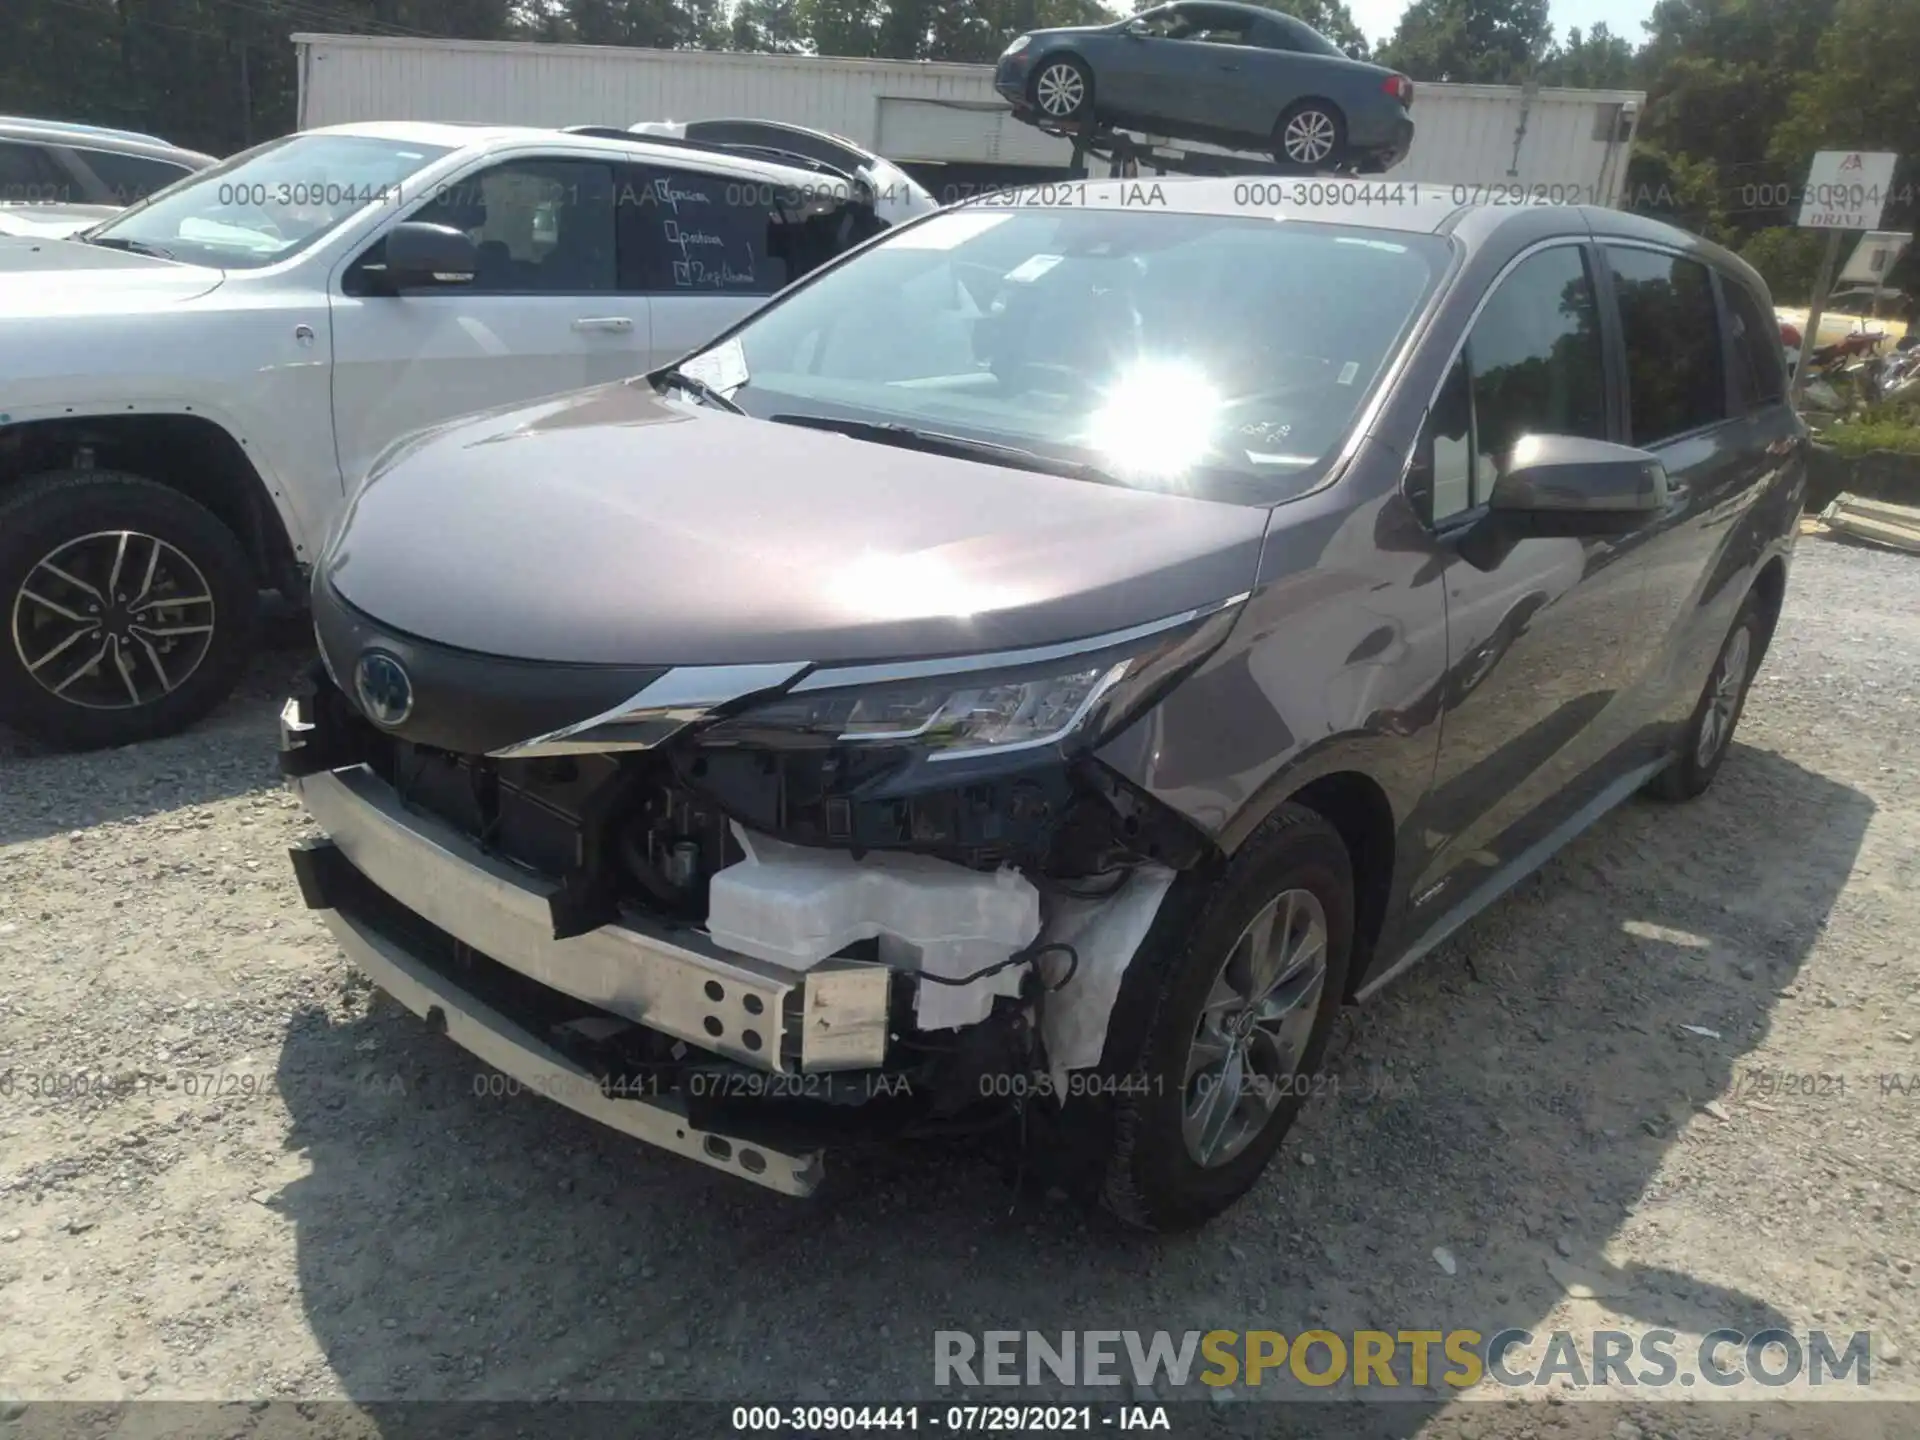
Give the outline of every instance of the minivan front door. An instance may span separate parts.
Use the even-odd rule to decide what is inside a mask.
[[[1524,258],[1489,296],[1433,409],[1422,447],[1421,503],[1430,510],[1446,592],[1449,666],[1437,768],[1421,825],[1430,838],[1429,863],[1410,891],[1418,914],[1442,915],[1489,883],[1585,799],[1607,775],[1607,759],[1630,728],[1626,705],[1641,603],[1640,536],[1521,539],[1496,560],[1468,563],[1457,540],[1484,517],[1487,497],[1512,444],[1527,433],[1610,438],[1605,354],[1596,291],[1583,246],[1567,242]]]

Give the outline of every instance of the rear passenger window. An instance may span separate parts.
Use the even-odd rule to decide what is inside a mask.
[[[1728,305],[1735,371],[1736,393],[1743,409],[1751,410],[1782,401],[1786,392],[1785,360],[1778,323],[1743,283],[1723,275],[1721,288]]]
[[[770,252],[769,235],[784,187],[689,170],[628,166],[618,200],[622,290],[661,294],[772,294],[788,280],[786,261]]]
[[[1627,359],[1632,444],[1645,448],[1726,418],[1726,394],[1719,323],[1706,266],[1674,255],[1636,248],[1608,246],[1606,250],[1618,303]]]
[[[631,293],[769,295],[884,229],[870,205],[854,199],[850,182],[831,176],[787,182],[729,177],[707,172],[625,165],[618,206],[622,289]]]

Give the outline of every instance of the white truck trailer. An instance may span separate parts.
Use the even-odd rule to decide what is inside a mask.
[[[296,33],[301,128],[368,120],[468,121],[552,126],[747,117],[785,121],[841,135],[913,171],[943,203],[964,197],[974,184],[1062,175],[1071,163],[1071,143],[1016,121],[992,87],[991,65],[506,42],[451,41]],[[1421,83],[1414,100],[1416,135],[1411,152],[1386,178],[1543,195],[1552,200],[1622,203],[1630,147],[1645,99],[1642,92]]]

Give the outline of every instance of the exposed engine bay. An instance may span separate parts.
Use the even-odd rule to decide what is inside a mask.
[[[649,925],[819,981],[828,978],[878,997],[871,1045],[807,1051],[776,1039],[767,1064],[779,1074],[580,1001],[445,935],[437,949],[467,989],[532,1027],[619,1093],[676,1094],[695,1123],[737,1136],[825,1142],[967,1122],[1046,1090],[1063,1094],[1066,1072],[1099,1063],[1107,1011],[1176,871],[1203,857],[1203,839],[1094,761],[1063,762],[1056,753],[948,782],[902,748],[701,743],[700,733],[650,750],[508,758],[456,753],[390,735],[370,723],[322,673],[305,708],[305,742],[282,759],[291,776],[364,764],[407,810],[430,816],[546,888],[555,943],[615,925]],[[373,871],[328,880],[327,908],[351,887],[352,905],[416,933]],[[760,1028],[778,1036],[779,1016]]]

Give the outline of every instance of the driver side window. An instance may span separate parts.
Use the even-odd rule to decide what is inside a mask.
[[[1528,257],[1501,281],[1484,306],[1430,414],[1410,483],[1410,496],[1430,523],[1441,523],[1485,504],[1515,442],[1529,433],[1609,439],[1603,355],[1595,291],[1581,246],[1557,245]]]
[[[434,188],[433,198],[406,219],[449,226],[466,233],[478,248],[479,272],[462,294],[547,294],[578,295],[613,292],[616,288],[615,201],[612,168],[604,162],[557,158],[514,159]],[[382,241],[377,241],[355,266],[358,271],[383,264]]]
[[[1188,22],[1180,10],[1172,8],[1143,12],[1128,25],[1129,32],[1153,38],[1179,38],[1184,36],[1189,28]]]

